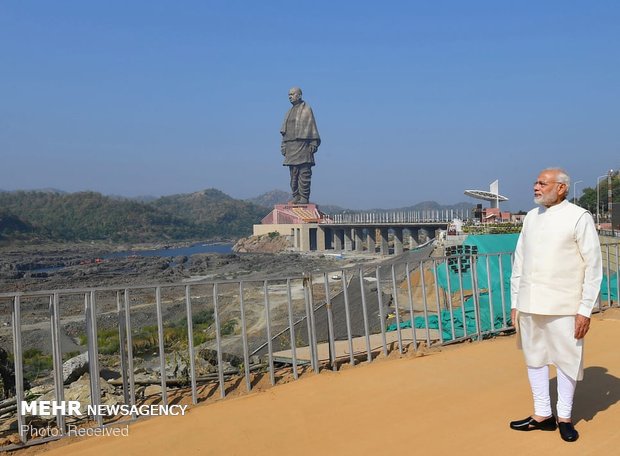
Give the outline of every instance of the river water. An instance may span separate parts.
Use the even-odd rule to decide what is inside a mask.
[[[148,250],[131,250],[112,253],[103,257],[104,258],[121,258],[133,256],[154,257],[156,256],[163,257],[190,256],[195,254],[206,253],[219,253],[224,254],[233,252],[232,251],[233,244],[205,244],[200,243],[185,247],[168,248]]]

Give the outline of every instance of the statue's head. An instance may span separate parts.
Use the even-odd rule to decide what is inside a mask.
[[[288,98],[291,103],[294,104],[301,101],[302,99],[302,92],[301,88],[297,87],[293,87],[289,90],[288,94]]]

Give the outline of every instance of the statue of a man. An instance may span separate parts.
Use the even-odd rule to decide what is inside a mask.
[[[321,142],[312,109],[302,98],[302,92],[300,88],[294,87],[289,90],[288,98],[292,105],[286,115],[280,131],[282,135],[281,151],[285,158],[283,165],[289,167],[290,173],[290,184],[293,198],[292,203],[297,204],[307,204],[309,201],[312,171],[311,167],[315,165],[314,156]]]

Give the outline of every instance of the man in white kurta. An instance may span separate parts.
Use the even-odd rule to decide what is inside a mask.
[[[542,171],[534,185],[534,202],[540,206],[528,212],[516,247],[511,282],[512,320],[518,328],[534,401],[534,414],[526,419],[510,422],[511,429],[526,431],[538,429],[552,431],[559,426],[562,439],[571,442],[577,440],[578,434],[571,421],[572,403],[577,380],[583,378],[583,339],[589,328],[591,312],[597,299],[602,278],[602,266],[600,244],[591,213],[567,201],[570,182],[568,175],[561,169],[550,168]],[[558,387],[557,422],[552,412],[549,395],[549,364],[556,365]]]

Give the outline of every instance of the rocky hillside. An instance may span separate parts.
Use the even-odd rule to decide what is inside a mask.
[[[259,223],[262,218],[267,214],[268,210],[253,203],[235,199],[216,189],[208,189],[202,191],[186,194],[182,194],[162,197],[154,201],[150,205],[169,214],[173,214],[181,220],[198,228],[198,231],[204,233],[202,237],[237,237],[241,235],[247,235],[251,233],[253,224]]]
[[[282,236],[276,232],[258,236],[252,236],[240,239],[233,247],[233,252],[244,253],[277,253],[286,251],[292,249],[293,243],[290,236]]]
[[[249,199],[247,201],[267,208],[271,208],[277,204],[284,204],[288,202],[291,198],[290,193],[280,190],[276,189],[262,194],[257,197]]]
[[[170,240],[177,241],[196,239],[234,238],[251,234],[252,225],[259,222],[268,210],[255,204],[235,199],[215,189],[210,189],[195,193],[167,196],[148,202],[143,202],[107,196],[94,192],[67,193],[34,191],[0,192],[0,240],[6,243],[16,240],[67,241],[86,241],[141,242]]]

